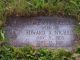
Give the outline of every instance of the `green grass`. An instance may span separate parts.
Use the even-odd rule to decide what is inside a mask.
[[[11,15],[22,16],[33,16],[42,15],[46,16],[47,14],[47,16],[58,15],[63,15],[61,16],[65,15],[69,16],[73,16],[77,18],[77,20],[80,20],[80,1],[78,0],[0,0],[0,20],[4,20],[4,17],[11,16]]]
[[[48,49],[35,49],[31,47],[27,46],[19,48],[20,47],[15,47],[8,45],[4,45],[0,46],[0,60],[76,60],[76,57],[78,57],[80,54],[78,54],[80,50],[79,49],[78,47],[78,51],[77,54],[76,52],[74,56],[74,53],[71,52],[67,50],[61,49],[52,50]],[[76,54],[77,56],[75,56]]]
[[[3,31],[1,27],[0,29],[0,42],[3,41],[5,41],[6,38],[5,37],[4,29]]]

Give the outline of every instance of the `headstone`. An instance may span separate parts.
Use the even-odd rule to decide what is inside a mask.
[[[7,19],[7,24],[5,28],[6,32],[6,36],[10,39],[10,43],[13,45],[17,46],[22,45],[26,45],[24,44],[29,45],[27,44],[40,48],[44,48],[42,47],[47,48],[58,48],[62,47],[60,48],[66,47],[64,48],[71,47],[72,47],[74,43],[75,36],[74,35],[74,31],[73,33],[74,29],[74,25],[75,25],[74,19],[67,17],[68,18],[64,17],[58,17],[54,16],[50,17],[46,16],[48,17],[43,17],[39,16],[41,17],[29,17],[31,18],[23,17],[9,17],[8,21]]]

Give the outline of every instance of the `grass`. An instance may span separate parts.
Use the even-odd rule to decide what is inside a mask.
[[[78,21],[80,18],[80,1],[78,0],[0,0],[0,20],[5,20],[3,18],[7,16],[15,15],[18,16],[34,16],[35,14],[35,16],[39,15],[43,15],[45,16],[48,15],[46,16],[58,15],[62,15],[63,16],[64,15],[73,16],[77,18]]]
[[[5,34],[3,29],[1,27],[0,30],[0,42],[3,41],[5,41]]]
[[[77,52],[76,50],[76,53],[73,53],[69,51],[62,49],[51,50],[49,49],[38,49],[38,50],[33,48],[29,46],[21,47],[22,48],[15,47],[8,45],[3,45],[1,46],[0,47],[0,60],[27,60],[25,59],[30,60],[76,60],[76,58],[80,55],[79,51],[80,53],[79,47]],[[78,53],[79,53],[79,54],[78,55]],[[75,55],[74,56],[74,54],[75,54]]]

